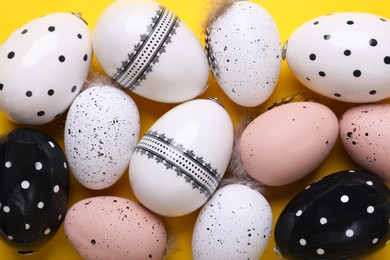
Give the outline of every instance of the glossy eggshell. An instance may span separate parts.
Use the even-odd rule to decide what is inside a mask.
[[[227,168],[232,151],[233,141],[233,127],[232,122],[228,114],[222,106],[212,100],[199,99],[186,102],[177,106],[170,110],[157,120],[142,138],[136,147],[130,161],[129,174],[131,187],[138,200],[149,209],[158,214],[166,216],[181,216],[191,213],[203,205],[215,191]]]
[[[115,184],[125,172],[128,167],[131,155],[138,141],[140,129],[140,117],[136,104],[127,93],[115,87],[104,85],[98,85],[87,89],[80,94],[73,102],[68,112],[65,125],[64,136],[65,149],[71,171],[79,182],[86,187],[91,189],[98,190],[106,188]]]
[[[247,173],[253,178],[259,182],[266,185],[275,186],[292,183],[310,173],[321,164],[331,151],[338,137],[338,129],[339,131],[338,119],[331,109],[321,104],[313,102],[296,102],[282,105],[274,108],[262,114],[254,120],[246,127],[241,136],[239,142],[239,147],[242,164]]]
[[[259,259],[268,244],[271,235],[272,227],[272,212],[269,203],[261,194],[245,185],[237,184],[231,184],[218,189],[208,202],[204,205],[199,214],[196,221],[193,233],[192,242],[192,255],[193,259],[224,259]]]
[[[236,1],[220,16],[215,19],[207,28],[206,47],[209,60],[214,75],[222,89],[231,100],[240,105],[247,107],[253,107],[262,103],[270,97],[274,90],[279,77],[282,55],[282,51],[278,29],[270,13],[262,7],[254,3],[247,1]]]
[[[331,174],[307,187],[299,193],[290,201],[282,212],[276,224],[274,236],[279,251],[286,259],[350,259],[356,256],[364,257],[360,259],[369,259],[366,254],[373,252],[389,241],[390,235],[389,229],[390,207],[390,191],[386,184],[377,177],[362,171],[344,171]]]
[[[167,243],[167,236],[164,224],[158,216],[147,210],[139,204],[133,201],[118,197],[108,196],[106,197],[94,197],[82,200],[73,205],[68,211],[64,223],[65,234],[70,243],[84,259],[162,259],[166,249]]]
[[[0,108],[7,114],[9,118],[21,124],[38,125],[47,123],[55,119],[67,109],[78,94],[88,74],[92,56],[92,51],[89,28],[81,18],[71,13],[54,13],[32,20],[13,32],[0,47]]]
[[[299,81],[313,91],[330,98],[346,102],[363,103],[378,101],[390,97],[390,72],[390,24],[387,19],[373,14],[353,12],[343,12],[314,18],[299,27],[289,37],[286,50],[286,59],[289,67]]]
[[[154,0],[118,0],[109,5],[100,16],[93,31],[93,46],[97,59],[107,74],[123,87],[128,88],[137,94],[149,99],[162,102],[173,103],[186,101],[196,97],[205,91],[209,74],[209,68],[205,51],[200,42],[188,26],[169,10]]]
[[[359,167],[377,175],[386,181],[390,181],[390,164],[389,160],[390,156],[390,104],[367,104],[353,107],[347,110],[342,116],[340,122],[340,138],[343,146],[348,154]]]
[[[36,130],[25,128],[18,128],[3,136],[0,141],[0,238],[7,244],[13,247],[20,253],[27,254],[35,252],[51,240],[61,226],[67,208],[69,188],[69,173],[65,156],[61,148],[54,139]]]

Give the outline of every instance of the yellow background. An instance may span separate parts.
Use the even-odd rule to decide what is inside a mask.
[[[285,42],[293,31],[304,22],[319,15],[343,11],[355,11],[370,12],[390,19],[390,1],[385,0],[260,0],[254,1],[267,9],[273,17],[279,29],[281,42]],[[92,31],[100,13],[114,0],[41,0],[37,1],[17,0],[0,0],[0,44],[17,28],[37,17],[54,12],[81,12]],[[322,176],[338,171],[353,168],[354,165],[338,142],[328,158],[311,174],[295,183],[281,187],[273,188],[266,188],[265,195],[271,205],[274,216],[274,225],[280,213],[288,201],[301,189]],[[172,242],[169,246],[168,259],[191,259],[191,234],[198,211],[187,216],[176,218],[163,218]],[[0,241],[0,260],[7,259],[80,259],[77,253],[66,240],[62,227],[52,241],[35,254],[28,257],[19,256],[13,249],[8,247]],[[202,24],[206,16],[209,7],[208,0],[160,0],[160,2],[177,14],[193,31],[199,38],[203,44]],[[69,206],[84,198],[101,195],[112,195],[135,199],[129,184],[126,172],[117,184],[103,191],[92,191],[85,188],[78,183],[71,176],[71,189],[69,201]],[[293,77],[284,60],[279,81],[275,91],[268,101],[256,109],[256,113],[261,113],[268,106],[280,98],[307,90]],[[147,100],[131,93],[130,94],[137,104],[141,115],[141,137],[150,126],[164,113],[175,105],[169,104],[163,104]],[[209,81],[210,87],[202,97],[218,97],[225,106],[235,123],[246,110],[230,101],[219,88],[211,75]],[[58,142],[62,144],[64,116],[53,123],[39,128],[54,137]],[[336,114],[340,117],[344,111],[353,105],[330,100],[309,92],[312,96],[333,109]],[[0,113],[0,135],[18,126],[7,119],[4,115]],[[371,255],[369,259],[390,259],[390,248],[388,246]],[[262,259],[279,259],[273,251],[275,243],[272,237]],[[103,72],[94,58],[92,70]]]

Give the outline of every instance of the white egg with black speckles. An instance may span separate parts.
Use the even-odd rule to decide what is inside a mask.
[[[308,88],[324,96],[345,102],[362,103],[375,102],[390,97],[390,43],[390,21],[380,16],[368,13],[350,12],[341,12],[328,15],[320,16],[310,20],[298,27],[290,36],[286,45],[286,60],[290,69],[298,80]]]
[[[265,102],[273,92],[279,78],[281,63],[282,51],[278,29],[274,20],[268,11],[256,4],[248,1],[237,1],[227,8],[223,14],[215,18],[207,28],[206,47],[209,60],[214,76],[225,93],[233,102],[246,107],[253,107]]]
[[[340,138],[343,146],[348,154],[353,160],[357,164],[364,169],[379,176],[386,181],[390,181],[390,175],[389,171],[390,165],[390,104],[366,104],[353,107],[347,110],[342,116],[340,120]]]
[[[167,236],[164,224],[160,218],[137,203],[127,199],[118,197],[109,196],[105,197],[94,197],[82,200],[73,205],[67,212],[64,222],[64,228],[66,236],[69,242],[82,257],[84,259],[162,259],[164,255],[167,245]]]
[[[120,89],[110,86],[94,86],[84,91],[75,99],[70,108],[66,120],[64,138],[65,149],[70,168],[77,180],[83,185],[88,188],[97,190],[106,188],[114,184],[123,174],[126,170],[129,164],[130,158],[134,148],[138,141],[140,129],[140,119],[138,109],[136,105],[129,95]]]
[[[230,184],[219,189],[203,207],[198,215],[193,232],[192,243],[192,256],[194,260],[207,259],[259,259],[263,253],[270,239],[272,228],[272,212],[269,204],[265,198],[258,192],[245,185],[239,184]]]
[[[92,49],[89,29],[85,21],[78,16],[71,13],[52,13],[45,16],[34,19],[14,31],[0,47],[0,107],[10,119],[21,124],[34,125],[40,125],[50,122],[66,111],[81,89],[90,69],[92,54]]]

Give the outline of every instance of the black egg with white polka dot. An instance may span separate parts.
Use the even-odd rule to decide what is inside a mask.
[[[362,171],[349,170],[331,174],[305,188],[290,201],[282,212],[276,224],[274,236],[277,247],[276,251],[288,259],[349,259],[355,257],[365,257],[382,246],[389,242],[390,236],[389,228],[390,224],[390,190],[384,182],[375,176]]]
[[[1,137],[0,142],[0,238],[7,244],[14,247],[20,254],[30,254],[36,252],[52,238],[61,225],[65,216],[68,202],[69,186],[69,172],[64,152],[54,139],[39,131],[27,128],[18,128]]]

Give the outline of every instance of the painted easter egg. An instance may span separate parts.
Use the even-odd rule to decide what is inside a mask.
[[[199,99],[186,102],[177,106],[170,110],[157,120],[142,138],[136,147],[130,161],[129,174],[131,187],[136,197],[144,206],[156,213],[165,216],[180,216],[188,214],[199,208],[211,197],[225,173],[231,156],[233,143],[233,127],[232,122],[228,114],[222,106],[213,100]]]
[[[118,0],[109,5],[100,16],[94,29],[92,42],[97,59],[107,74],[122,86],[129,89],[139,95],[152,100],[170,103],[183,102],[194,98],[205,91],[209,74],[209,68],[205,52],[199,41],[189,27],[172,12],[154,0]]]
[[[295,102],[281,105],[265,112],[252,121],[244,130],[239,141],[239,147],[241,162],[248,175],[263,184],[271,186],[277,186],[291,183],[301,178],[310,173],[316,168],[325,160],[337,141],[339,128],[338,119],[331,109],[319,103],[313,102]]]
[[[212,20],[207,28],[206,43],[206,47],[209,60],[213,73],[218,83],[227,96],[233,101],[238,104],[247,107],[253,107],[262,103],[268,99],[273,92],[279,77],[282,55],[282,51],[278,29],[270,13],[262,7],[254,3],[247,1],[225,1],[231,3],[229,7],[223,6],[218,8],[227,9]]]
[[[308,88],[324,96],[345,102],[364,103],[378,101],[390,97],[390,90],[388,86],[390,82],[390,24],[388,19],[373,14],[353,12],[342,12],[315,18],[305,23],[295,30],[289,38],[286,47],[286,59],[289,67],[297,79]]]
[[[343,146],[348,154],[358,166],[368,171],[377,175],[385,181],[390,181],[390,164],[389,160],[390,156],[390,132],[390,104],[367,104],[353,107],[347,110],[342,116],[340,120],[340,138]]]
[[[54,13],[32,20],[13,32],[0,47],[0,107],[12,120],[22,124],[33,125],[45,124],[55,119],[67,109],[78,94],[88,74],[91,62],[92,51],[89,28],[79,16],[71,13]]]
[[[389,225],[390,211],[390,191],[386,184],[377,177],[362,171],[344,171],[331,174],[305,188],[290,201],[282,212],[276,224],[274,236],[278,252],[288,259],[349,259],[370,253],[380,248],[390,239]]]
[[[245,185],[239,184],[230,184],[217,190],[208,202],[204,205],[199,214],[196,221],[193,233],[192,244],[192,259],[259,259],[268,244],[271,235],[272,225],[272,212],[269,204],[265,198],[258,192]]]
[[[164,254],[167,246],[167,236],[164,224],[159,217],[146,209],[136,202],[120,197],[106,196],[108,197],[94,197],[82,200],[73,205],[69,210],[64,221],[64,226],[66,237],[70,243],[83,259],[163,259]]]
[[[67,208],[69,188],[69,172],[65,156],[61,148],[54,139],[36,130],[24,128],[14,130],[3,136],[0,141],[0,237],[6,244],[13,247],[21,254],[30,254],[37,251],[52,239],[62,224]]]
[[[71,171],[79,182],[86,187],[95,190],[107,188],[117,182],[124,173],[128,167],[131,155],[138,141],[140,129],[140,119],[138,110],[136,105],[129,95],[120,89],[106,85],[98,85],[89,88],[77,96],[69,109],[66,120],[64,134],[64,141],[66,154]]]

